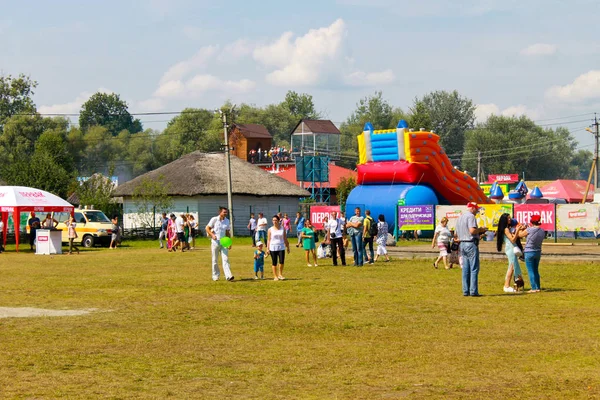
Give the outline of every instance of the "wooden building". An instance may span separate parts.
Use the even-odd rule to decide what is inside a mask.
[[[249,155],[250,151],[260,149],[262,151],[270,149],[272,145],[272,137],[264,125],[254,124],[233,124],[229,133],[229,144],[232,149],[231,154],[236,156],[241,159],[247,161],[251,161]]]

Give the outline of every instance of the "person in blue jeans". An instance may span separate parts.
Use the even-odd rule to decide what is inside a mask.
[[[479,244],[480,235],[486,232],[488,228],[478,228],[475,216],[479,210],[479,206],[473,202],[467,203],[467,211],[463,212],[456,222],[456,234],[460,242],[459,250],[463,258],[462,275],[462,290],[464,296],[480,296],[478,289],[478,276],[480,267],[479,252],[478,244]]]
[[[348,235],[350,235],[353,250],[354,258],[354,266],[363,266],[363,223],[364,219],[361,215],[361,211],[360,207],[355,207],[355,215],[350,218],[346,224]]]
[[[530,222],[531,226],[526,229],[521,231],[519,237],[526,237],[527,241],[524,250],[524,256],[531,287],[530,293],[537,293],[541,291],[540,277],[539,272],[539,265],[541,257],[542,244],[546,234],[544,230],[541,227],[541,219],[540,215],[531,215]]]

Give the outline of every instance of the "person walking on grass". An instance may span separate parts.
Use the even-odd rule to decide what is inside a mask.
[[[71,255],[73,251],[76,251],[78,255],[79,253],[79,248],[74,245],[74,241],[78,236],[76,230],[76,224],[74,214],[71,214],[68,220],[66,225],[68,230],[69,248],[68,255]]]
[[[513,221],[508,213],[503,213],[499,219],[496,239],[497,243],[497,250],[499,253],[502,249],[503,244],[508,261],[508,267],[504,283],[503,291],[506,293],[513,293],[523,286],[523,281],[522,274],[518,258],[520,251],[516,244],[521,228],[516,224],[516,220],[514,220],[516,229],[512,232],[511,227]],[[514,278],[514,287],[513,287],[513,276]]]
[[[374,264],[374,252],[373,245],[375,237],[377,233],[377,228],[376,223],[370,215],[370,210],[365,210],[365,217],[363,221],[363,253],[366,261],[370,264]],[[369,248],[369,253],[367,253],[367,245]]]
[[[255,218],[254,217],[254,213],[252,213],[251,212],[249,221],[247,227],[250,230],[252,239],[252,247],[256,247],[256,236],[257,222]]]
[[[161,219],[160,217],[160,223],[161,229],[159,233],[159,238],[160,248],[162,249],[164,246],[164,242],[167,237],[167,232],[168,228],[169,218],[167,218],[167,214],[163,211]]]
[[[462,286],[463,296],[468,296],[479,297],[478,284],[478,276],[480,268],[479,251],[478,247],[481,233],[482,235],[488,230],[485,227],[479,228],[475,217],[479,210],[479,206],[473,202],[467,203],[467,211],[463,212],[456,222],[456,231],[460,244],[460,252],[463,258],[462,279]]]
[[[285,256],[286,248],[289,255],[290,249],[289,244],[285,230],[281,224],[281,220],[278,215],[274,215],[272,219],[273,225],[272,227],[268,229],[267,238],[267,254],[271,256],[274,280],[286,280],[283,276],[283,272],[285,260]]]
[[[326,237],[325,242],[331,244],[331,249],[333,260],[333,265],[337,267],[338,252],[339,250],[339,255],[342,265],[346,266],[345,250],[343,246],[343,242],[342,233],[343,227],[342,220],[337,217],[337,212],[333,211],[329,220],[326,226]]]
[[[521,230],[518,237],[526,237],[527,239],[524,250],[524,256],[530,282],[531,288],[528,293],[538,293],[541,291],[541,287],[539,271],[539,265],[541,257],[542,248],[542,244],[546,234],[544,230],[541,227],[541,219],[540,215],[532,215],[530,219],[530,224],[531,226]]]
[[[257,240],[262,241],[264,244],[267,240],[267,234],[268,224],[267,220],[262,212],[259,212],[258,217],[259,217],[257,223]]]
[[[444,217],[440,220],[440,224],[436,227],[434,232],[434,236],[432,240],[432,249],[437,245],[439,252],[439,256],[433,264],[434,268],[438,269],[438,264],[442,259],[446,270],[451,268],[448,263],[448,257],[450,245],[450,242],[452,235],[450,231],[447,226],[448,222],[448,217]]]
[[[315,268],[318,266],[317,262],[316,247],[316,233],[309,219],[304,223],[304,227],[301,233],[301,237],[303,241],[303,248],[305,251],[307,266],[312,266],[310,263],[310,255],[312,252],[312,255]]]
[[[305,219],[300,212],[296,212],[296,218],[294,223],[296,226],[297,233],[297,237],[298,241],[297,242],[296,247],[299,247],[302,243],[303,245],[303,237],[302,237],[304,226],[305,228]]]
[[[118,215],[114,214],[112,219],[111,221],[112,225],[111,230],[111,241],[109,247],[111,249],[116,249],[119,242],[119,234],[120,228],[118,224]]]
[[[258,273],[260,272],[260,279],[264,279],[264,263],[265,253],[263,249],[264,244],[260,241],[256,242],[257,249],[254,252],[254,279],[259,279]]]
[[[355,207],[355,215],[352,216],[347,223],[347,231],[350,236],[352,244],[354,256],[354,266],[363,267],[363,242],[362,238],[363,230],[363,223],[364,219],[361,215],[361,211],[360,207]]]
[[[190,237],[188,241],[188,247],[192,250],[196,249],[195,248],[195,239],[197,235],[198,232],[197,227],[198,229],[198,224],[193,215],[189,214],[191,215],[188,215],[188,222],[190,229]],[[191,249],[190,247],[191,244]]]
[[[220,252],[223,267],[223,271],[227,281],[233,281],[234,277],[231,272],[230,265],[228,258],[228,252],[231,248],[231,246],[226,248],[221,245],[220,240],[225,237],[230,237],[230,222],[227,217],[228,213],[228,209],[224,207],[219,207],[219,215],[211,218],[205,229],[207,234],[211,239],[212,271],[212,277],[213,281],[219,281],[220,273],[218,262],[218,257]]]
[[[376,240],[377,246],[377,250],[374,261],[376,262],[380,255],[385,256],[386,262],[390,261],[387,251],[388,226],[388,225],[383,214],[378,215],[378,222],[377,224],[378,232]]]

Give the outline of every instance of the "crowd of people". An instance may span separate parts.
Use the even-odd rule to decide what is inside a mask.
[[[193,215],[188,213],[182,213],[177,217],[173,212],[167,217],[167,213],[163,212],[160,221],[159,244],[161,248],[166,248],[169,252],[173,252],[191,250],[195,249],[195,239],[198,233],[198,225]],[[114,219],[112,224],[115,224]]]
[[[251,149],[248,154],[248,159],[252,164],[261,163],[270,163],[280,161],[290,161],[290,152],[284,146],[278,147],[279,146],[274,146],[269,149],[264,149],[264,150],[259,147],[258,149]]]

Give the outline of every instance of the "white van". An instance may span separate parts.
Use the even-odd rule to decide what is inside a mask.
[[[107,247],[110,243],[112,232],[112,224],[109,218],[100,210],[86,209],[75,209],[74,213],[76,224],[76,230],[78,237],[75,242],[80,242],[84,247],[89,248],[99,244]],[[53,217],[59,222],[57,228],[62,230],[62,242],[68,242],[68,230],[66,226],[69,216],[69,212],[62,212],[58,213],[53,213]]]

